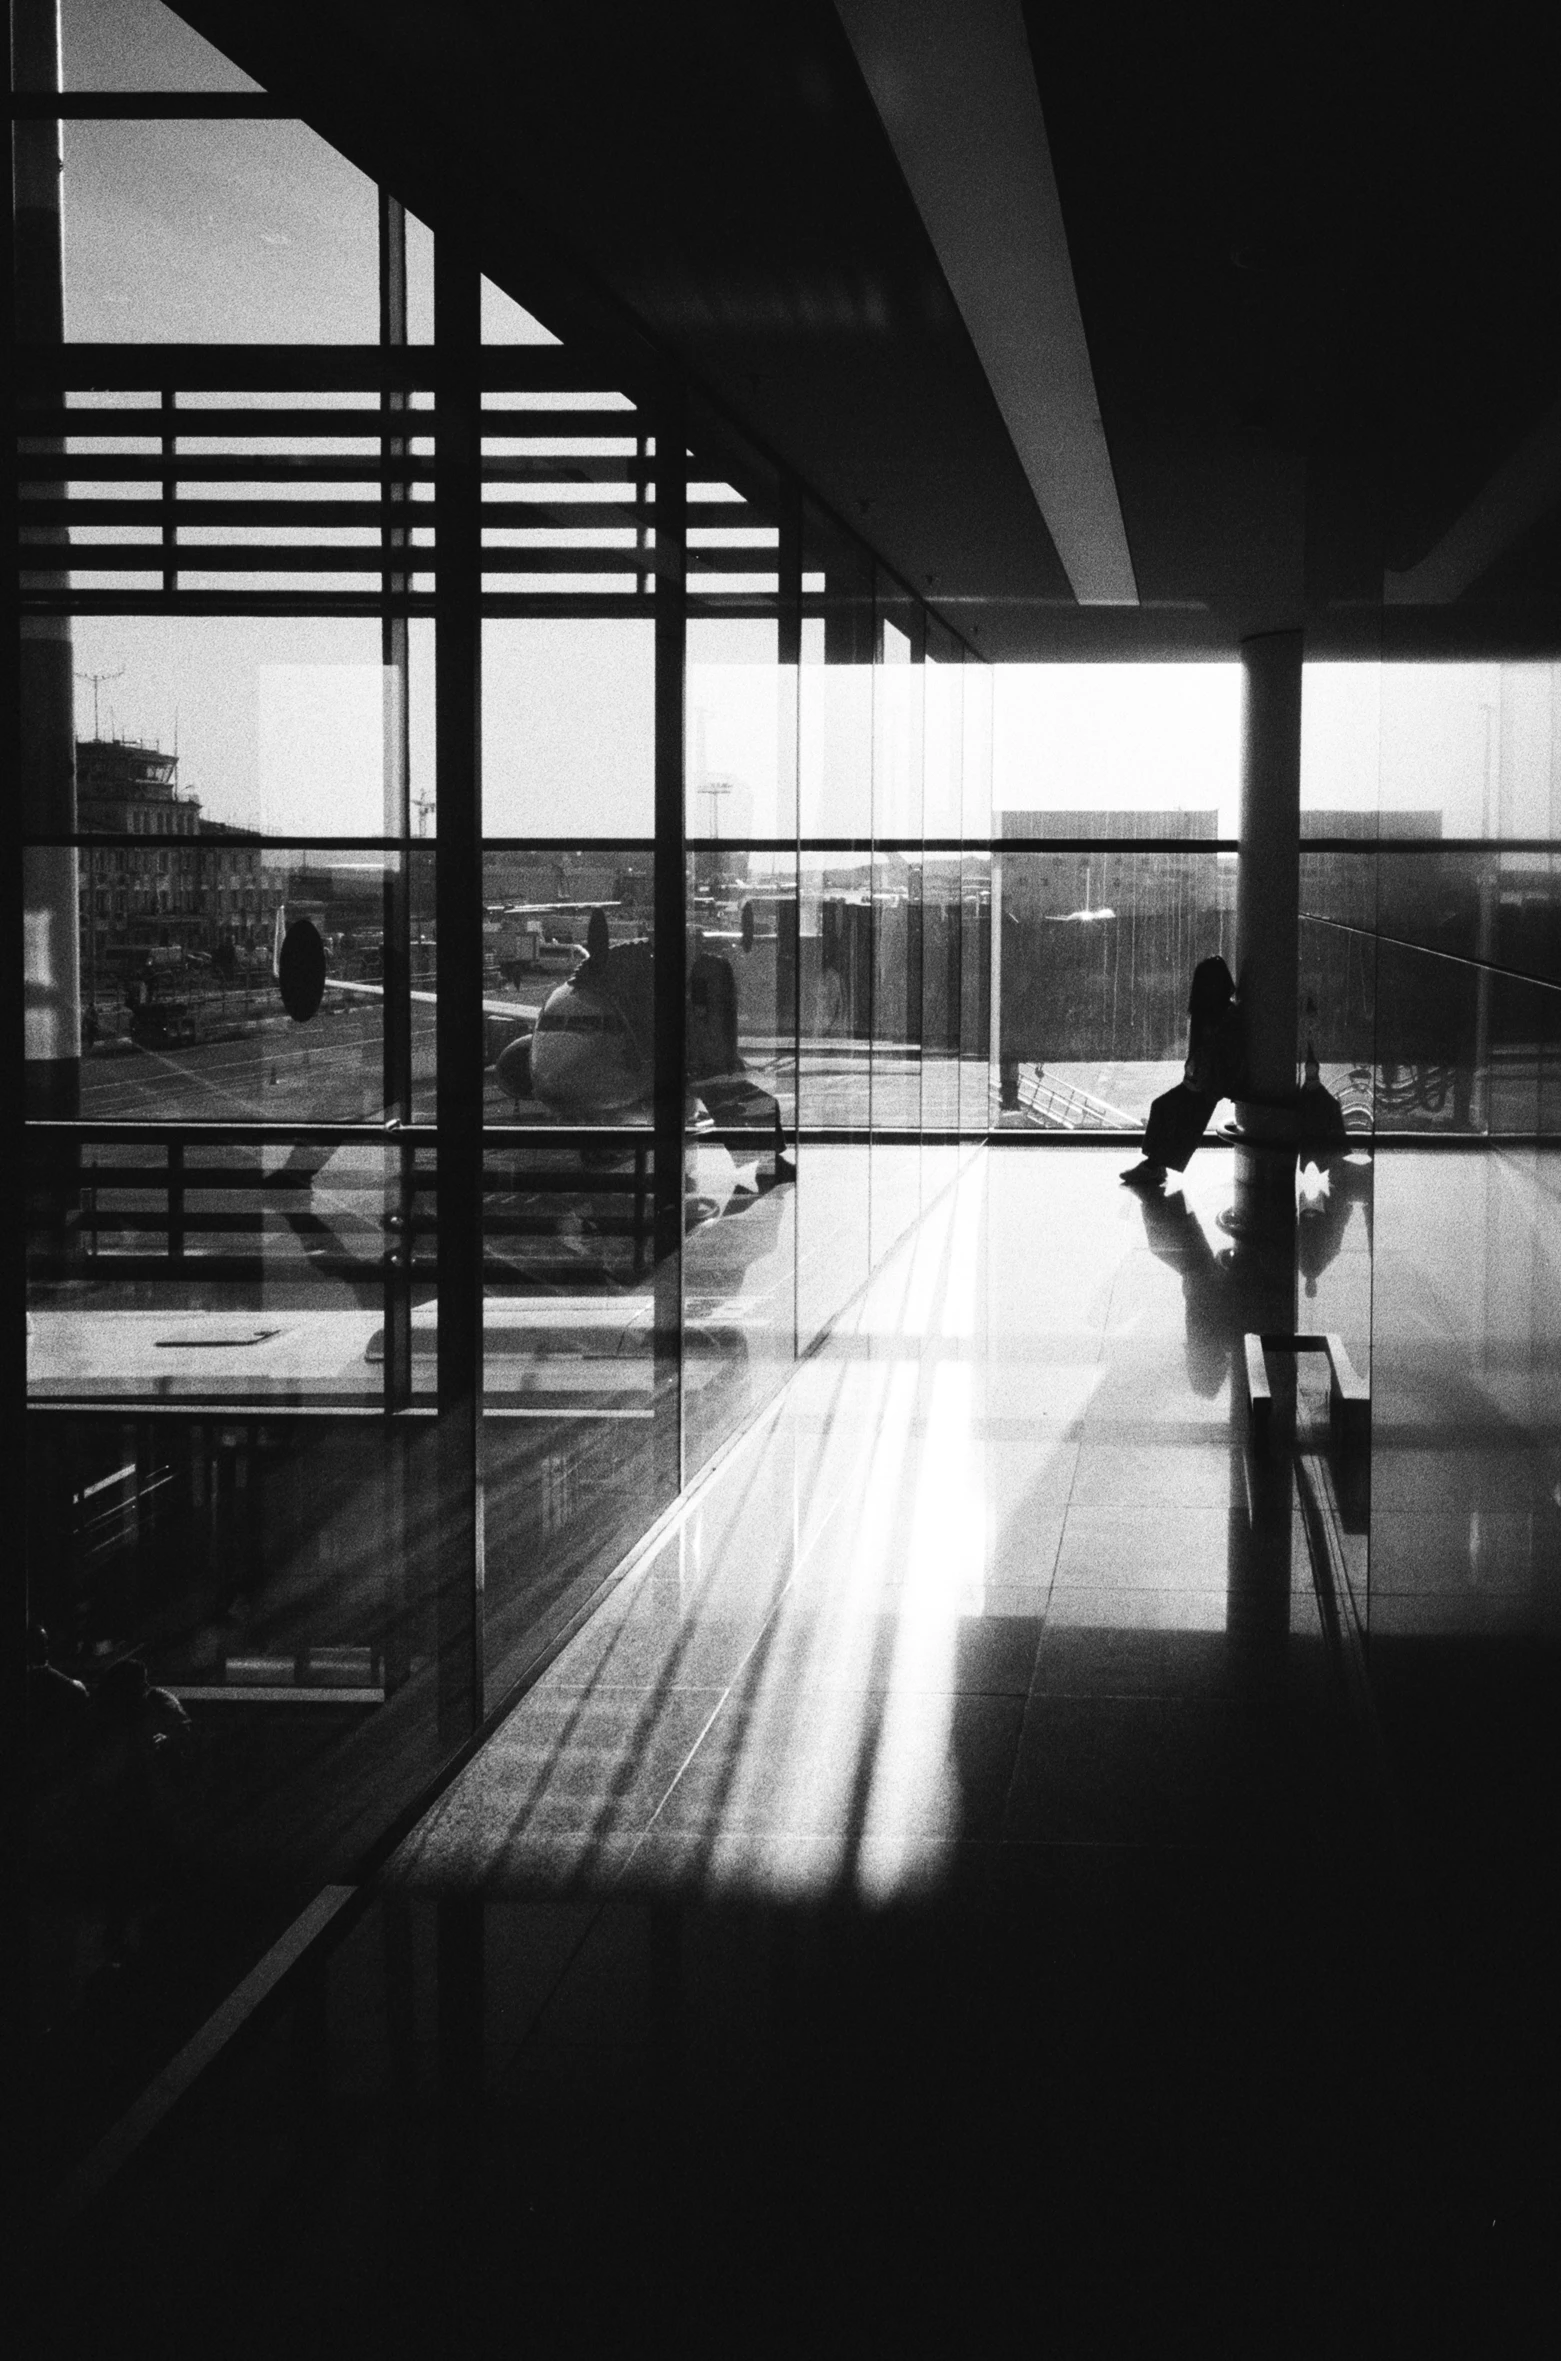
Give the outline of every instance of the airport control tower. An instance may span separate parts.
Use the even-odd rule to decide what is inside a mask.
[[[151,965],[181,963],[268,941],[280,886],[263,873],[259,837],[253,832],[204,819],[199,798],[179,787],[177,754],[123,740],[96,738],[77,742],[78,811],[81,832],[118,840],[81,853],[78,872],[85,993],[89,1004]]]

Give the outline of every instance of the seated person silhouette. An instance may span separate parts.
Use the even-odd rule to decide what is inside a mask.
[[[1189,998],[1189,1047],[1182,1081],[1152,1102],[1140,1161],[1121,1175],[1124,1184],[1140,1189],[1157,1189],[1163,1184],[1168,1168],[1183,1172],[1201,1139],[1217,1101],[1236,1095],[1246,1076],[1240,1009],[1233,980],[1224,960],[1217,956],[1201,960],[1194,971]]]

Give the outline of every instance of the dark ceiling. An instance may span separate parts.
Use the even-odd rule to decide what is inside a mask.
[[[1561,21],[1533,8],[1466,15],[1348,8],[1024,6],[1094,372],[1142,603],[1139,610],[1078,609],[830,0],[605,0],[547,7],[497,0],[183,0],[181,14],[436,227],[473,226],[484,268],[566,333],[572,323],[675,358],[993,656],[1225,651],[1245,632],[1306,621],[1321,643],[1363,646],[1386,627],[1409,643],[1561,647],[1561,534],[1544,502],[1513,524],[1499,559],[1436,616],[1381,606],[1383,572],[1419,565],[1561,396],[1561,145],[1553,126]]]

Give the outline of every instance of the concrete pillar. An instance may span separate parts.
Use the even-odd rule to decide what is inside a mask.
[[[1298,630],[1259,635],[1241,643],[1244,680],[1242,793],[1238,869],[1236,971],[1243,1016],[1250,1096],[1238,1102],[1237,1225],[1249,1234],[1261,1231],[1282,1265],[1289,1248],[1290,1285],[1287,1297],[1283,1269],[1276,1269],[1274,1299],[1263,1324],[1288,1327],[1293,1321],[1294,1178],[1298,1006],[1301,689],[1303,634]]]
[[[1290,1136],[1271,1101],[1292,1101],[1297,1088],[1297,1013],[1302,632],[1264,634],[1241,643],[1244,683],[1242,790],[1237,905],[1237,983],[1243,1007],[1251,1100],[1241,1107],[1241,1125],[1256,1137]]]

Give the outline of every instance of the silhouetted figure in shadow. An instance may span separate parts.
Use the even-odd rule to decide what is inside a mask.
[[[1349,1140],[1341,1103],[1322,1083],[1314,1045],[1308,1040],[1303,1083],[1297,1102],[1297,1139],[1300,1156],[1322,1161],[1343,1150]]]
[[[1240,1009],[1230,971],[1222,958],[1215,956],[1201,961],[1194,971],[1189,998],[1189,1047],[1182,1081],[1152,1102],[1140,1162],[1120,1176],[1125,1184],[1142,1191],[1161,1188],[1168,1169],[1183,1171],[1202,1138],[1217,1101],[1237,1094],[1245,1079],[1245,1058]]]

